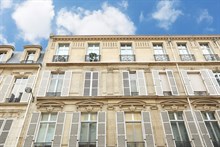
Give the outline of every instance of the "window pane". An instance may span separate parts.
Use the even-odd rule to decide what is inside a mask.
[[[51,116],[50,120],[52,121],[56,121],[57,117],[57,113],[52,113]]]
[[[126,123],[126,131],[127,141],[129,142],[133,142],[134,140],[134,136],[133,127],[132,123]]]
[[[132,120],[132,113],[125,113],[125,120],[127,121]]]
[[[55,92],[56,82],[57,82],[56,79],[51,79],[49,88],[48,92]]]
[[[180,130],[181,136],[183,141],[189,141],[187,132],[185,127],[184,122],[178,122],[178,123]]]
[[[214,112],[207,112],[208,115],[210,120],[215,120]]]
[[[90,142],[95,142],[96,140],[96,123],[90,123],[90,135],[89,133]]]
[[[37,142],[44,142],[45,140],[44,141],[46,132],[47,124],[41,124],[39,130],[37,140]]]
[[[177,118],[179,120],[183,120],[182,113],[183,112],[176,112]]]
[[[58,82],[56,92],[61,92],[63,84],[63,79],[62,79],[58,80]]]
[[[89,129],[89,123],[81,123],[81,129],[80,138],[80,142],[88,142],[88,137],[89,131],[88,133]]]
[[[41,122],[42,121],[48,121],[49,117],[49,113],[46,113],[42,114]]]
[[[53,123],[54,124],[49,124],[48,130],[47,133],[45,142],[52,142],[53,136],[54,136],[55,128],[55,124]]]
[[[90,116],[90,120],[92,121],[96,121],[97,119],[97,114],[95,113],[91,113]]]
[[[88,119],[89,114],[87,113],[82,113],[81,117],[81,121],[87,121]]]
[[[169,112],[169,116],[170,120],[175,120],[174,113],[173,112]]]
[[[143,141],[142,128],[141,123],[133,123],[134,125],[134,134],[135,140],[136,142]]]
[[[138,92],[136,82],[136,80],[132,80],[130,81],[131,85],[131,92]]]
[[[176,122],[171,122],[172,129],[173,131],[174,137],[176,141],[181,141],[179,132],[177,126]]]
[[[140,120],[141,122],[141,113],[133,113],[134,117],[134,120]]]

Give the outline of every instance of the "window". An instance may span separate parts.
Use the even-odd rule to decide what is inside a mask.
[[[200,46],[202,50],[203,54],[212,54],[212,51],[209,47],[208,43],[200,43]]]
[[[135,56],[133,52],[132,45],[131,43],[121,43],[121,44],[120,48],[121,46],[120,53],[121,51],[120,56],[120,61],[135,61]]]
[[[214,75],[216,79],[216,82],[217,80],[219,87],[220,85],[220,73],[214,73]]]
[[[34,144],[34,147],[50,147],[52,146],[52,142],[54,135],[55,131],[55,127],[57,118],[57,113],[43,113],[41,116],[41,117],[38,133],[36,141]]]
[[[16,78],[13,84],[13,88],[12,89],[10,98],[7,98],[6,101],[9,102],[20,102],[21,97],[26,87],[26,86],[28,79],[26,78]]]
[[[59,44],[59,46],[56,52],[56,55],[54,55],[53,60],[53,62],[67,62],[68,60],[69,54],[68,56],[69,52],[69,44],[65,43],[66,44]]]
[[[170,86],[168,81],[167,74],[164,72],[160,72],[159,74],[160,76],[162,88],[163,90],[163,94],[166,96],[172,95]]]
[[[87,55],[86,53],[85,61],[91,61],[89,62],[96,61],[100,61],[100,50],[99,43],[90,43],[89,45],[88,43]]]
[[[188,73],[188,74],[190,81],[191,85],[195,95],[207,95],[207,90],[205,86],[202,78],[200,73]]]
[[[189,54],[188,50],[187,49],[186,44],[177,44],[179,50],[179,54]]]
[[[125,113],[126,132],[127,140],[127,146],[130,147],[143,147],[145,146],[144,143],[142,129],[141,118],[141,114],[139,113]]]
[[[6,54],[6,52],[0,52],[0,62],[4,61],[4,58]]]
[[[80,136],[79,147],[96,147],[96,135],[97,117],[97,113],[82,113],[81,116],[81,127]]]
[[[5,143],[9,133],[10,129],[12,125],[13,121],[12,119],[0,119],[0,140],[1,138],[0,146],[3,147],[4,147]]]
[[[209,43],[200,43],[200,47],[207,62],[208,61],[212,61],[219,60],[219,58],[217,54],[214,54],[208,44]]]
[[[169,61],[169,58],[167,54],[166,55],[164,48],[163,50],[163,45],[161,44],[153,44],[154,54],[155,61]]]
[[[220,129],[218,123],[218,122],[215,117],[214,112],[202,112],[202,115],[206,126],[208,130],[209,134],[211,137],[211,139],[213,143],[214,147],[219,147],[220,145]]]
[[[98,94],[98,72],[86,72],[85,75],[84,91],[84,96],[97,96]]]
[[[36,51],[28,51],[27,54],[25,61],[25,63],[33,63],[35,52]]]
[[[181,112],[169,112],[169,116],[172,129],[174,138],[175,138],[175,141],[176,147],[191,147],[191,146],[187,132],[184,122],[183,117],[183,113]]]
[[[52,73],[51,75],[49,88],[47,94],[45,95],[50,96],[60,96],[61,94],[62,87],[63,83],[64,74],[62,73],[57,73],[59,74]]]
[[[179,43],[177,44],[178,48],[180,57],[182,61],[195,61],[195,56],[189,53],[189,52],[185,43]]]

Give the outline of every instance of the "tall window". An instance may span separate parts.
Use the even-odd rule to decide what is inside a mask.
[[[86,61],[100,61],[100,50],[99,43],[90,43],[89,42],[86,56],[85,60],[86,58]]]
[[[200,46],[202,50],[203,54],[213,54],[212,51],[209,46],[208,43],[200,43]]]
[[[41,116],[40,124],[37,137],[36,142],[34,145],[36,147],[50,147],[52,146],[52,142],[54,135],[55,131],[55,127],[57,118],[57,113],[43,113]]]
[[[139,113],[125,113],[126,132],[127,140],[127,146],[130,147],[144,147],[144,143],[142,130],[141,119],[141,114]]]
[[[153,44],[154,54],[158,55],[165,54],[165,50],[164,52],[162,44]]]
[[[174,135],[176,147],[191,147],[191,146],[188,136],[186,128],[184,122],[183,117],[183,113],[181,112],[169,112],[169,116],[171,124],[172,130]]]
[[[220,73],[214,73],[216,80],[217,81],[219,86],[220,86]]]
[[[27,63],[33,63],[35,52],[34,51],[31,51],[27,52],[27,55],[25,61]]]
[[[96,147],[96,134],[97,118],[97,113],[82,113],[81,116],[81,127],[80,136],[79,147]]]
[[[214,112],[202,112],[202,115],[205,122],[205,124],[211,137],[214,147],[219,147],[220,145],[220,129],[218,123],[218,122],[215,117]]]
[[[92,71],[94,72],[86,72],[85,75],[84,90],[84,96],[97,96],[98,94],[98,72]]]
[[[14,83],[13,86],[10,98],[7,99],[8,102],[20,102],[21,97],[26,87],[27,81],[29,79],[25,78],[16,78]]]
[[[179,54],[189,54],[188,50],[187,49],[186,44],[177,44],[179,50]]]
[[[6,52],[0,52],[0,62],[2,62],[6,54]]]
[[[69,51],[69,44],[65,43],[62,43],[61,45],[60,43],[56,52],[56,55],[54,55],[53,60],[53,62],[67,62],[68,60],[69,55],[68,57]]]
[[[57,73],[59,74],[52,73],[51,76],[49,88],[47,94],[47,96],[60,96],[61,94],[62,87],[63,83],[64,74],[62,73]]]
[[[121,52],[120,55],[120,60],[123,61],[135,61],[135,57],[133,52],[132,45],[131,43],[121,43],[120,49],[121,47],[120,52]]]
[[[219,56],[218,55],[213,53],[213,52],[209,46],[208,43],[200,43],[200,47],[207,62],[208,61],[214,61],[219,60]]]

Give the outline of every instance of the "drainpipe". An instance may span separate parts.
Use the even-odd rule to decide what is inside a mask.
[[[198,129],[199,135],[199,136],[202,142],[203,142],[203,140],[201,136],[201,132],[197,123],[195,114],[192,107],[189,96],[187,92],[186,86],[185,85],[183,81],[183,77],[181,75],[178,63],[177,62],[174,52],[173,47],[171,42],[172,42],[170,38],[169,37],[168,41],[171,48],[172,53],[174,58],[174,61],[177,63],[175,63],[178,73],[180,77],[181,82],[183,86],[185,94],[186,94],[187,101],[189,105],[190,109],[191,112],[196,126],[197,131]]]
[[[22,134],[22,129],[23,131],[25,127],[25,123],[27,119],[28,121],[27,117],[28,113],[29,112],[32,100],[32,99],[36,99],[36,96],[33,95],[33,93],[35,89],[36,85],[40,70],[41,70],[41,65],[42,67],[41,63],[39,66],[38,64],[38,69],[35,79],[32,89],[32,94],[31,92],[32,98],[29,98],[27,107],[25,112],[24,119],[23,120],[21,130],[20,128],[18,139],[17,139],[15,144],[18,146],[19,140]],[[24,139],[24,135],[22,138]]]

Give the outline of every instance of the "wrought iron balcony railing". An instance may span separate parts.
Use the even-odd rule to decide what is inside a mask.
[[[170,61],[168,54],[154,54],[155,61]]]
[[[46,92],[46,96],[61,96],[61,92]]]
[[[136,60],[135,55],[120,55],[120,61],[135,61]]]
[[[205,91],[194,91],[194,95],[201,96],[206,96],[207,94],[207,92]]]
[[[143,142],[127,142],[127,147],[145,147],[145,143]]]
[[[88,62],[95,62],[100,61],[101,57],[101,55],[97,55],[92,57],[89,55],[85,55],[85,61]]]
[[[18,95],[17,99],[13,93],[10,98],[6,98],[6,102],[11,103],[16,103],[20,102],[21,98],[21,97],[23,93],[19,93],[19,97]]]
[[[35,61],[31,60],[22,60],[21,63],[35,63]]]
[[[35,142],[34,145],[34,147],[51,147],[52,145],[52,143],[50,142]]]
[[[53,58],[53,62],[68,62],[69,55],[54,55]]]
[[[191,147],[191,143],[188,141],[175,141],[176,147]]]
[[[217,54],[203,54],[203,55],[207,62],[208,61],[219,61],[220,58],[219,57]]]
[[[192,54],[180,54],[181,61],[195,61],[195,56]]]
[[[96,147],[96,142],[79,142],[79,147]]]

